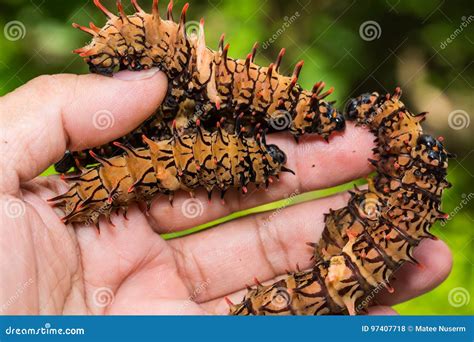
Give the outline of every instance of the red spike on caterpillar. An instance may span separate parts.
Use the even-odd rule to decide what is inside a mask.
[[[253,63],[254,62],[258,47],[258,42],[255,42],[251,50],[250,57],[251,55],[251,60],[249,60]]]
[[[85,27],[77,24],[78,23],[74,23],[71,25],[75,28],[80,29],[80,30],[89,34],[93,36],[96,36],[97,34],[98,33],[94,30],[90,28]]]
[[[174,22],[173,13],[172,14],[173,6],[173,0],[170,0],[170,1],[167,8],[167,20],[173,22]]]
[[[127,15],[125,14],[121,0],[117,0],[117,8],[119,12],[120,16],[121,19],[123,23],[129,23],[129,19]]]
[[[154,20],[158,20],[158,23],[161,17],[159,12],[158,1],[159,0],[153,0],[152,7],[152,16]]]
[[[284,48],[282,48],[276,60],[275,65],[275,69],[278,73],[282,59],[286,51],[286,49]]]
[[[210,193],[215,187],[223,192],[230,188],[240,189],[246,194],[248,184],[266,184],[271,176],[278,175],[287,159],[284,152],[274,145],[267,145],[263,139],[247,138],[228,133],[222,127],[213,132],[204,131],[200,126],[197,132],[185,134],[176,130],[171,138],[155,141],[143,135],[142,139],[147,146],[138,148],[130,148],[119,142],[112,143],[126,153],[109,158],[102,158],[91,150],[89,154],[101,164],[69,179],[73,183],[67,192],[50,200],[65,210],[66,214],[63,219],[64,223],[77,222],[97,222],[100,216],[108,216],[113,209],[126,208],[133,202],[144,201],[149,203],[156,193],[172,194],[180,189],[190,192],[198,188],[204,188]]]
[[[143,9],[141,8],[137,2],[137,0],[131,0],[131,2],[136,12],[144,13]]]
[[[428,230],[438,219],[446,217],[440,210],[442,191],[449,186],[446,180],[448,154],[439,140],[423,133],[418,119],[407,110],[400,100],[401,91],[398,87],[392,96],[380,96],[376,93],[366,94],[349,101],[345,111],[351,119],[368,126],[378,139],[377,144],[378,160],[370,160],[376,168],[376,175],[369,180],[368,189],[356,189],[350,192],[351,197],[346,207],[330,211],[325,217],[325,226],[320,242],[307,244],[314,249],[315,266],[308,270],[294,273],[271,285],[259,287],[250,291],[241,303],[230,308],[230,314],[239,315],[318,314],[357,314],[365,312],[373,294],[384,288],[390,293],[394,291],[390,283],[395,272],[406,262],[420,265],[413,257],[413,251],[422,239],[435,238]],[[288,297],[283,301],[276,302],[277,293],[285,293]],[[316,84],[314,93],[318,92],[320,85]]]

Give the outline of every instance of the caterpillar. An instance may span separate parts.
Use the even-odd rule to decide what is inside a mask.
[[[88,64],[91,72],[108,75],[117,70],[139,70],[158,67],[169,77],[169,87],[167,95],[160,108],[164,119],[170,125],[175,120],[179,129],[193,124],[198,117],[204,128],[211,130],[215,128],[215,123],[225,118],[223,125],[231,132],[237,116],[242,115],[241,125],[249,130],[259,123],[265,128],[272,130],[289,130],[296,138],[306,133],[315,133],[327,140],[332,132],[344,129],[345,123],[343,115],[333,108],[333,103],[324,100],[334,90],[323,91],[325,86],[323,82],[316,83],[311,91],[303,90],[297,81],[304,62],[297,63],[291,78],[278,73],[285,50],[282,49],[275,62],[266,67],[259,66],[254,63],[256,44],[246,59],[233,59],[228,56],[229,44],[224,45],[224,34],[220,39],[218,51],[213,51],[206,46],[204,31],[204,19],[200,21],[199,32],[186,32],[186,15],[189,5],[185,3],[178,23],[174,22],[172,10],[173,2],[169,2],[166,20],[161,18],[158,7],[158,0],[153,0],[152,13],[145,13],[135,0],[131,0],[136,12],[132,15],[127,15],[124,11],[121,1],[117,1],[119,16],[114,15],[103,6],[99,0],[94,0],[94,4],[109,18],[103,29],[91,23],[89,27],[72,24],[77,28],[91,35],[93,40],[86,46],[75,50]]]
[[[174,127],[172,138],[155,141],[143,136],[146,147],[132,148],[117,142],[113,144],[126,152],[122,155],[105,159],[90,151],[91,156],[100,164],[95,167],[87,169],[81,168],[83,173],[63,176],[65,180],[73,183],[67,192],[48,200],[64,210],[66,214],[61,220],[66,223],[97,223],[100,217],[105,216],[110,222],[110,215],[113,210],[123,209],[126,215],[127,208],[132,202],[144,201],[149,209],[153,197],[158,193],[169,194],[171,202],[174,191],[181,189],[192,193],[196,189],[202,187],[206,189],[210,200],[213,189],[221,190],[221,199],[228,188],[238,188],[246,194],[248,184],[253,183],[258,187],[262,185],[268,186],[273,176],[278,177],[280,172],[294,172],[284,166],[286,159],[286,154],[275,145],[267,144],[264,133],[255,131],[255,137],[247,138],[235,133],[229,133],[217,123],[218,129],[212,132],[205,131],[198,120],[195,132],[182,132]]]
[[[347,206],[330,212],[325,217],[325,227],[319,244],[309,243],[314,249],[315,266],[310,270],[291,273],[285,278],[267,286],[258,284],[256,288],[250,288],[241,303],[235,305],[230,302],[230,315],[271,315],[294,314],[313,315],[336,314],[356,314],[364,312],[377,289],[386,288],[389,292],[393,292],[390,281],[395,271],[406,262],[417,263],[413,256],[413,250],[423,238],[435,238],[429,231],[436,220],[448,218],[440,209],[442,191],[452,185],[446,180],[448,161],[453,155],[446,152],[441,142],[423,132],[420,124],[425,118],[425,113],[416,116],[409,112],[400,100],[401,91],[398,87],[392,95],[381,96],[377,93],[365,94],[348,102],[345,111],[348,118],[360,125],[366,125],[376,137],[374,153],[378,159],[369,160],[376,167],[376,174],[369,182],[367,190],[354,189]]]

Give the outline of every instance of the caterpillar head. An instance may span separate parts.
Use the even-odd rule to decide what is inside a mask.
[[[378,100],[380,96],[376,91],[372,93],[367,93],[363,94],[358,97],[349,100],[346,105],[345,109],[345,113],[349,120],[356,121],[362,124],[366,124],[370,122],[375,112],[374,107]]]
[[[446,168],[448,158],[454,156],[447,152],[441,142],[437,139],[430,135],[421,134],[417,141],[417,146],[415,151],[424,163],[433,166],[437,167]]]
[[[269,154],[275,163],[282,165],[286,163],[287,159],[287,157],[285,153],[277,146],[272,144],[268,145],[267,144],[266,148]]]
[[[300,121],[294,120],[290,126],[290,130],[295,137],[298,137],[306,133],[317,133],[327,140],[332,133],[335,132],[344,130],[345,126],[345,119],[343,114],[336,110],[330,102],[320,101],[311,111],[305,115],[304,119]]]
[[[294,174],[292,175],[296,174],[290,169],[286,167],[285,166],[285,165],[287,161],[287,157],[284,151],[281,150],[278,146],[271,144],[267,145],[266,146],[266,150],[271,159],[270,164],[270,170],[272,170],[272,175],[278,175],[279,171],[288,172]]]
[[[146,13],[137,5],[136,1],[131,1],[137,11],[135,14],[127,16],[124,12],[121,2],[117,2],[119,12],[119,16],[114,15],[101,4],[99,0],[94,0],[94,4],[109,18],[107,22],[103,28],[98,28],[92,22],[88,28],[74,23],[73,26],[93,36],[92,41],[85,47],[73,51],[80,55],[88,64],[91,72],[108,75],[117,70],[129,69],[132,70],[141,70],[153,67],[153,60],[147,55],[150,53],[145,46],[145,32],[152,28],[145,27],[145,23],[152,25],[159,21],[150,20],[151,15]]]
[[[314,121],[310,131],[316,132],[316,126],[318,126],[318,131],[326,140],[330,135],[331,133],[344,130],[345,126],[345,119],[343,114],[338,111],[329,103],[325,103],[320,105],[320,110],[321,114],[320,118],[321,122],[320,121],[319,125]],[[324,110],[321,110],[321,106],[325,108]]]

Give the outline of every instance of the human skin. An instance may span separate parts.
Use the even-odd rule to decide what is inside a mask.
[[[366,160],[371,156],[373,136],[366,130],[349,123],[344,133],[332,137],[329,144],[316,137],[306,137],[297,145],[288,134],[271,135],[268,140],[279,145],[288,155],[288,165],[297,175],[285,174],[267,190],[251,191],[245,197],[236,191],[229,191],[223,204],[216,198],[208,205],[206,193],[197,191],[196,198],[202,209],[196,217],[182,214],[188,194],[181,192],[176,194],[173,207],[166,196],[157,197],[147,215],[136,205],[131,206],[126,219],[121,215],[112,215],[113,226],[105,220],[100,220],[100,234],[94,226],[64,225],[60,220],[61,212],[51,207],[46,200],[66,190],[68,186],[56,176],[38,177],[48,166],[60,159],[66,149],[77,150],[102,144],[126,134],[152,113],[162,100],[167,88],[167,79],[162,73],[153,70],[139,73],[122,72],[112,78],[95,75],[63,75],[41,76],[0,99],[0,218],[0,314],[224,314],[228,311],[225,296],[238,303],[245,292],[245,285],[255,277],[266,283],[292,269],[310,267],[311,249],[304,244],[309,241],[317,241],[324,227],[322,215],[330,209],[344,206],[348,198],[346,193],[289,207],[275,213],[264,213],[239,219],[200,233],[168,241],[163,240],[158,233],[179,231],[242,209],[249,208],[294,194],[328,187],[362,177],[372,172]],[[395,314],[391,306],[427,292],[442,282],[450,272],[452,259],[449,249],[442,241],[426,240],[416,249],[415,256],[424,267],[405,265],[397,272],[393,285],[395,293],[380,292],[369,312],[373,314]],[[98,129],[93,114],[106,110],[113,115],[113,125]]]

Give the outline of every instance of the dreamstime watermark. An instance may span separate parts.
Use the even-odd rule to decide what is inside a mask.
[[[275,292],[272,298],[271,302],[275,307],[279,309],[283,309],[287,307],[291,304],[292,300],[292,298],[290,294],[286,288],[282,287],[277,287]]]
[[[272,36],[262,43],[262,48],[265,50],[271,46],[300,16],[300,14],[297,10],[293,15],[284,17],[284,21],[281,27],[277,29],[277,30]]]
[[[263,223],[264,228],[268,226],[272,220],[273,219],[279,215],[286,207],[292,204],[296,196],[300,194],[299,190],[296,190],[288,196],[284,201],[282,206],[273,211],[266,219]]]
[[[463,16],[461,18],[462,21],[458,28],[453,31],[445,40],[440,43],[440,49],[444,49],[458,37],[470,23],[474,21],[474,17],[473,15],[469,15],[469,17]]]
[[[448,301],[450,305],[456,308],[458,308],[469,304],[470,300],[470,294],[468,290],[466,288],[462,287],[458,287],[451,289],[449,293],[448,294]]]
[[[206,280],[194,288],[193,292],[189,295],[187,299],[180,309],[181,313],[182,312],[190,305],[195,303],[198,296],[206,290],[210,285],[210,278],[207,278]]]
[[[96,129],[101,130],[105,130],[110,128],[114,126],[115,122],[115,118],[111,111],[105,110],[101,110],[93,114],[93,124]]]
[[[449,217],[446,219],[440,222],[440,226],[445,226],[449,220],[450,221],[453,218],[474,198],[474,193],[470,192],[472,193],[467,194],[463,193],[461,196],[462,199],[456,207],[449,213]]]
[[[187,218],[195,218],[203,215],[204,210],[204,207],[202,203],[199,199],[193,198],[189,198],[182,203],[181,210],[182,214]]]
[[[0,307],[0,314],[2,314],[12,305],[16,302],[18,301],[18,300],[21,296],[34,282],[32,278],[30,278],[26,281],[19,287],[17,289],[13,295],[9,297],[7,301]]]
[[[469,127],[470,123],[470,117],[468,113],[466,111],[462,110],[456,110],[451,112],[448,116],[448,123],[449,127],[455,130],[460,130]]]
[[[207,112],[203,105],[201,104],[196,104],[194,108],[194,112],[192,116],[190,118],[187,124],[188,125],[190,125],[192,123],[194,123],[201,119]]]
[[[196,21],[188,21],[185,25],[185,31],[188,36],[193,36],[193,35],[197,36],[198,33],[200,28],[200,23]]]
[[[362,23],[359,28],[359,34],[361,38],[365,41],[373,41],[380,38],[382,33],[382,31],[381,27],[378,22],[371,20]]]
[[[26,208],[24,201],[21,200],[16,198],[10,198],[4,203],[3,208],[7,217],[14,219],[21,217],[25,214]]]
[[[291,114],[288,111],[284,110],[276,110],[272,115],[272,116],[269,120],[270,125],[274,130],[279,131],[285,130],[291,126],[292,120]]]
[[[17,41],[22,39],[25,38],[26,34],[26,27],[21,21],[15,20],[7,23],[4,27],[4,35],[7,40],[12,41]]]
[[[377,219],[380,215],[381,211],[381,204],[378,199],[369,197],[370,198],[366,198],[360,202],[360,207],[362,211],[368,219],[373,220]]]
[[[112,196],[108,198],[107,203],[105,206],[101,207],[97,210],[93,211],[88,217],[84,224],[86,226],[90,226],[96,223],[101,215],[105,215],[110,213],[112,204],[120,195],[120,193],[118,192],[114,192]]]
[[[93,294],[93,302],[95,306],[102,308],[106,307],[113,303],[115,297],[114,293],[111,288],[107,287],[100,287],[95,290]]]
[[[369,293],[357,306],[356,308],[356,312],[360,312],[367,308],[370,303],[374,300],[375,296],[383,290],[385,289],[388,284],[388,283],[384,281],[380,283],[371,291]]]

